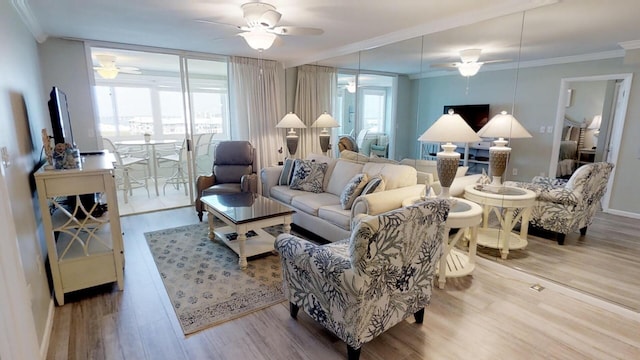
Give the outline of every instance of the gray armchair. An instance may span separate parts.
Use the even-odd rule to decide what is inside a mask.
[[[202,221],[204,208],[200,198],[208,195],[247,192],[257,193],[257,176],[255,166],[255,148],[247,141],[223,141],[216,146],[213,166],[211,175],[197,177],[196,186],[197,195],[195,204],[199,219]]]

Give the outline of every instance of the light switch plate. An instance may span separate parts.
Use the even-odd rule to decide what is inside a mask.
[[[0,155],[2,160],[2,164],[4,168],[8,168],[11,164],[9,155],[8,150],[9,149],[5,146],[0,149]]]

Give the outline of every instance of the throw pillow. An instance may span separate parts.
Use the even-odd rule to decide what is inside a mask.
[[[383,179],[380,175],[376,175],[369,180],[363,189],[360,195],[364,195],[372,193],[377,192],[383,191],[385,187],[385,183]]]
[[[293,167],[293,174],[289,186],[291,189],[307,191],[317,193],[323,192],[323,184],[324,176],[328,166],[328,163],[321,163],[307,160],[295,159]]]
[[[341,204],[342,208],[346,210],[350,209],[356,197],[359,196],[368,181],[368,175],[363,173],[364,174],[357,174],[351,178],[351,179],[347,184],[341,194],[340,199]]]
[[[293,168],[294,160],[295,159],[287,158],[284,163],[284,165],[278,181],[278,185],[289,185],[290,183],[293,172]]]

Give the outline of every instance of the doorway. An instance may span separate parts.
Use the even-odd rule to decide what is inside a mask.
[[[631,86],[632,74],[613,74],[605,75],[570,78],[563,78],[561,81],[554,135],[554,140],[551,154],[549,174],[552,178],[563,174],[558,174],[563,164],[559,158],[565,150],[561,145],[567,138],[567,127],[577,127],[579,132],[575,154],[575,168],[589,161],[605,161],[616,165],[626,115],[629,91]],[[570,107],[574,106],[574,101],[578,95],[573,88],[587,89],[589,84],[595,84],[596,82],[605,84],[601,99],[594,98],[585,102],[584,106],[594,102],[601,104],[596,111],[589,113],[582,112],[582,114],[591,114],[577,118],[571,116]],[[609,206],[610,194],[616,171],[615,165],[608,182],[607,191],[602,200],[603,211],[607,212]]]

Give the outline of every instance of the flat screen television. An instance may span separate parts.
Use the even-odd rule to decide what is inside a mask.
[[[449,109],[453,109],[455,113],[459,114],[469,125],[476,133],[488,122],[489,118],[489,104],[475,104],[473,105],[445,105],[443,113],[447,114]]]
[[[54,86],[50,93],[50,100],[48,101],[48,105],[51,121],[52,130],[55,144],[62,143],[68,143],[75,146],[68,108],[67,99],[67,95],[57,87]]]

